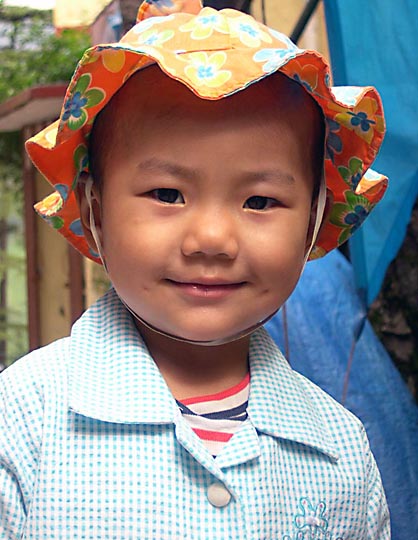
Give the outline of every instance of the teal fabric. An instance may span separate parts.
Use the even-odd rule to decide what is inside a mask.
[[[248,411],[249,418],[214,459],[184,419],[158,369],[143,343],[131,318],[112,290],[74,324],[71,336],[30,354],[3,372],[0,377],[0,539],[5,540],[116,540],[120,539],[285,540],[388,540],[390,536],[387,508],[379,474],[362,425],[355,417],[307,379],[292,370],[263,328],[252,336],[249,358],[251,381]],[[230,492],[231,498],[222,508],[214,507],[207,492],[214,482]]]
[[[389,187],[384,197],[350,241],[350,249],[357,285],[366,306],[371,304],[380,290],[387,267],[396,255],[403,241],[413,206],[418,194],[418,64],[416,60],[418,45],[418,6],[416,0],[404,0],[400,2],[387,0],[324,0],[334,85],[371,85],[376,87],[382,97],[387,125],[387,133],[380,152],[372,167],[389,177]]]

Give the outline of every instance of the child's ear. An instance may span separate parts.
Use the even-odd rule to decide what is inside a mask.
[[[76,186],[75,191],[76,198],[80,212],[80,218],[83,231],[87,242],[90,248],[96,253],[100,252],[101,247],[96,245],[94,235],[97,234],[99,243],[102,244],[101,213],[101,199],[99,189],[94,185],[93,180],[88,174],[82,173]],[[92,226],[95,227],[96,231],[92,231]]]
[[[316,218],[318,210],[318,196],[312,203],[308,230],[306,242],[305,247],[305,252],[306,254],[311,247],[312,239],[314,233]],[[324,210],[322,219],[321,224],[317,233],[317,238],[319,237],[322,229],[324,225],[327,220],[332,205],[331,196],[329,192],[327,191],[325,202]]]

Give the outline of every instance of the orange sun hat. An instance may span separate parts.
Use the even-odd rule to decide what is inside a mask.
[[[310,257],[318,258],[347,240],[357,229],[383,195],[387,186],[387,178],[369,169],[377,154],[384,136],[384,120],[380,97],[374,87],[331,87],[329,66],[317,51],[300,49],[283,34],[269,28],[248,15],[232,9],[218,11],[208,7],[203,8],[198,0],[146,0],[139,9],[137,24],[117,43],[97,45],[87,50],[80,61],[68,87],[59,119],[26,142],[26,149],[32,161],[54,188],[54,192],[35,206],[36,211],[83,254],[99,263],[101,259],[90,250],[83,234],[74,189],[82,172],[89,173],[88,138],[96,116],[131,75],[151,64],[157,64],[166,75],[181,82],[202,99],[215,100],[225,98],[278,71],[301,84],[322,109],[326,124],[325,183],[331,206]]]

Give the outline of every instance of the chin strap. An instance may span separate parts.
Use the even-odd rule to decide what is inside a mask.
[[[317,239],[324,216],[326,204],[326,190],[325,175],[323,171],[322,177],[320,183],[317,202],[317,207],[313,232],[311,241],[310,246],[305,256],[304,263],[304,268],[314,247],[316,243]]]
[[[279,308],[267,317],[248,328],[242,331],[222,339],[206,341],[199,341],[191,340],[165,332],[155,327],[147,322],[131,309],[129,305],[118,295],[121,301],[134,318],[147,328],[156,333],[165,337],[186,343],[203,346],[216,346],[232,342],[238,340],[251,334],[257,329],[262,326],[272,318],[277,312]],[[85,193],[89,209],[89,220],[90,230],[96,245],[97,251],[107,275],[110,279],[100,239],[96,227],[93,209],[93,181],[90,176],[85,183]],[[311,251],[314,247],[324,214],[326,198],[326,191],[324,178],[322,178],[318,198],[317,211],[312,239],[310,247],[305,256],[303,268],[305,266]]]

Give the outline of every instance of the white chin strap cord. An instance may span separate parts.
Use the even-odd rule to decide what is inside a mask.
[[[181,342],[203,346],[217,346],[235,341],[247,336],[263,325],[275,315],[279,308],[267,317],[248,328],[231,336],[215,340],[205,341],[199,341],[191,340],[165,332],[153,326],[147,322],[131,309],[129,305],[119,296],[121,301],[134,318],[147,328],[156,333],[165,337]],[[315,244],[322,222],[324,214],[326,201],[326,189],[324,175],[321,180],[318,196],[316,217],[310,246],[305,256],[302,273],[311,252]],[[95,223],[92,201],[93,197],[92,193],[93,183],[92,177],[86,181],[85,188],[85,193],[89,208],[89,218],[90,230],[96,245],[99,256],[107,275],[109,276],[102,247]]]

